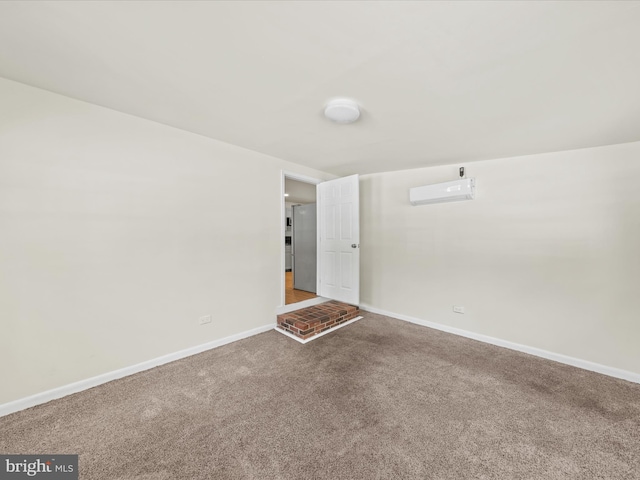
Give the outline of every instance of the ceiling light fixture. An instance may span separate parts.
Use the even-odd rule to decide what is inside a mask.
[[[328,119],[336,123],[343,124],[347,124],[355,122],[360,116],[360,112],[358,104],[352,100],[344,98],[338,98],[329,101],[325,108],[324,113]]]

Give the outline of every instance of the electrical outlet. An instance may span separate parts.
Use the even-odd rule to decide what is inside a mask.
[[[453,310],[455,313],[464,314],[465,312],[464,306],[453,306]]]
[[[199,318],[199,324],[202,325],[206,324],[211,323],[212,319],[211,315],[207,315]]]

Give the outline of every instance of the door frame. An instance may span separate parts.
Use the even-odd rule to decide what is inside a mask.
[[[328,299],[318,296],[312,299],[286,305],[285,292],[285,238],[286,223],[285,190],[285,180],[288,179],[316,185],[325,181],[321,179],[304,175],[291,171],[281,170],[280,202],[281,210],[281,227],[280,256],[281,260],[280,271],[281,288],[280,289],[280,306],[276,308],[276,313],[279,314],[322,303],[330,299]],[[319,286],[319,263],[318,265],[316,282]],[[320,232],[318,227],[317,235],[319,243]],[[316,208],[318,208],[318,202],[316,202]],[[316,188],[316,199],[318,193]],[[317,216],[318,220],[319,223],[319,216]]]

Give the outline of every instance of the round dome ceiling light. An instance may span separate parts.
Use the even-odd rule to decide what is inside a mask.
[[[330,101],[326,106],[324,112],[325,116],[330,120],[336,123],[347,124],[355,122],[360,116],[360,112],[358,104],[352,100],[344,98],[338,98]]]

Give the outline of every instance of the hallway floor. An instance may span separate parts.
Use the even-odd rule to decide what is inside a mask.
[[[317,295],[311,292],[299,290],[293,288],[293,272],[287,271],[285,274],[285,303],[286,305],[299,302],[310,299],[315,298]]]

